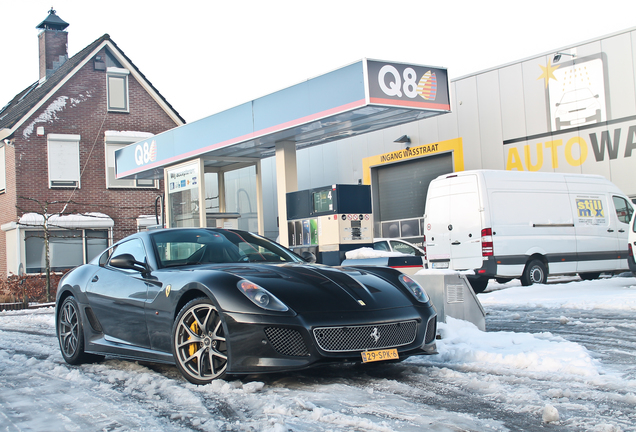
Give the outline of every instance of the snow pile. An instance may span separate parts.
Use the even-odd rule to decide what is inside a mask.
[[[346,252],[345,255],[347,260],[366,259],[378,258],[387,257],[402,256],[406,254],[395,252],[375,250],[371,248],[365,247],[367,248],[361,248]]]
[[[564,374],[590,377],[599,376],[599,362],[593,358],[585,347],[549,333],[534,334],[510,332],[482,332],[472,323],[447,316],[447,323],[439,323],[439,333],[442,339],[437,341],[440,362],[445,364],[456,363],[479,363],[482,367],[494,372],[502,369],[517,370],[526,373],[546,373],[564,375]]]
[[[550,405],[546,405],[543,411],[542,418],[545,423],[557,422],[559,419],[559,415],[558,411],[554,406]]]
[[[528,287],[514,286],[495,292],[480,294],[479,299],[483,306],[517,306],[524,305],[532,307],[582,309],[586,310],[599,309],[632,310],[636,312],[636,280],[632,277],[614,277],[614,278],[592,281],[575,281],[556,285],[552,284],[544,285],[533,285]]]

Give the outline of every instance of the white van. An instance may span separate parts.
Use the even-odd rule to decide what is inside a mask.
[[[632,217],[628,238],[628,264],[630,269],[636,278],[636,212]]]
[[[627,197],[613,184],[602,176],[574,174],[491,170],[473,170],[443,175],[430,182],[424,216],[425,242],[429,268],[448,268],[456,270],[474,270],[475,275],[468,276],[475,292],[482,292],[492,277],[500,281],[520,278],[523,285],[546,282],[548,275],[578,274],[584,279],[596,278],[603,272],[618,272],[627,270],[627,239],[633,208]]]

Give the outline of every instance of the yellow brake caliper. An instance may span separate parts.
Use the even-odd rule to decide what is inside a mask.
[[[189,352],[189,355],[192,356],[196,353],[199,347],[199,343],[191,343],[188,348]],[[190,326],[190,329],[196,334],[200,333],[199,332],[199,328],[198,324],[195,320]],[[198,360],[194,357],[193,361],[195,362]],[[192,339],[189,335],[188,340]]]

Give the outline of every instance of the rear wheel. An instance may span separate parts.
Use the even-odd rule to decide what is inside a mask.
[[[469,278],[468,280],[472,288],[476,295],[477,294],[482,293],[486,288],[488,284],[489,280],[488,278]]]
[[[545,284],[547,281],[547,269],[545,265],[542,261],[536,259],[529,262],[526,266],[522,275],[520,279],[523,286],[529,286],[533,284]]]
[[[79,307],[77,301],[73,296],[69,296],[64,300],[56,318],[57,322],[56,328],[60,347],[63,358],[67,363],[75,365],[93,360],[91,356],[87,355],[84,351],[84,342],[83,325]]]
[[[209,383],[213,380],[223,378],[226,373],[228,358],[227,346],[224,329],[220,313],[208,298],[196,298],[187,303],[182,309],[177,317],[173,329],[173,352],[177,367],[186,379],[194,384],[201,385]]]

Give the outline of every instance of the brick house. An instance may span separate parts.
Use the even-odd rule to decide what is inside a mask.
[[[53,236],[50,241],[51,266],[53,270],[63,270],[88,261],[107,246],[149,224],[154,224],[155,202],[163,191],[162,181],[148,179],[118,180],[114,178],[114,150],[183,124],[184,120],[160,94],[106,33],[69,59],[67,51],[67,24],[51,9],[47,18],[38,25],[40,71],[39,80],[19,93],[7,104],[0,108],[0,250],[0,278],[11,274],[40,273],[44,271],[44,255],[43,224],[46,219]]]

